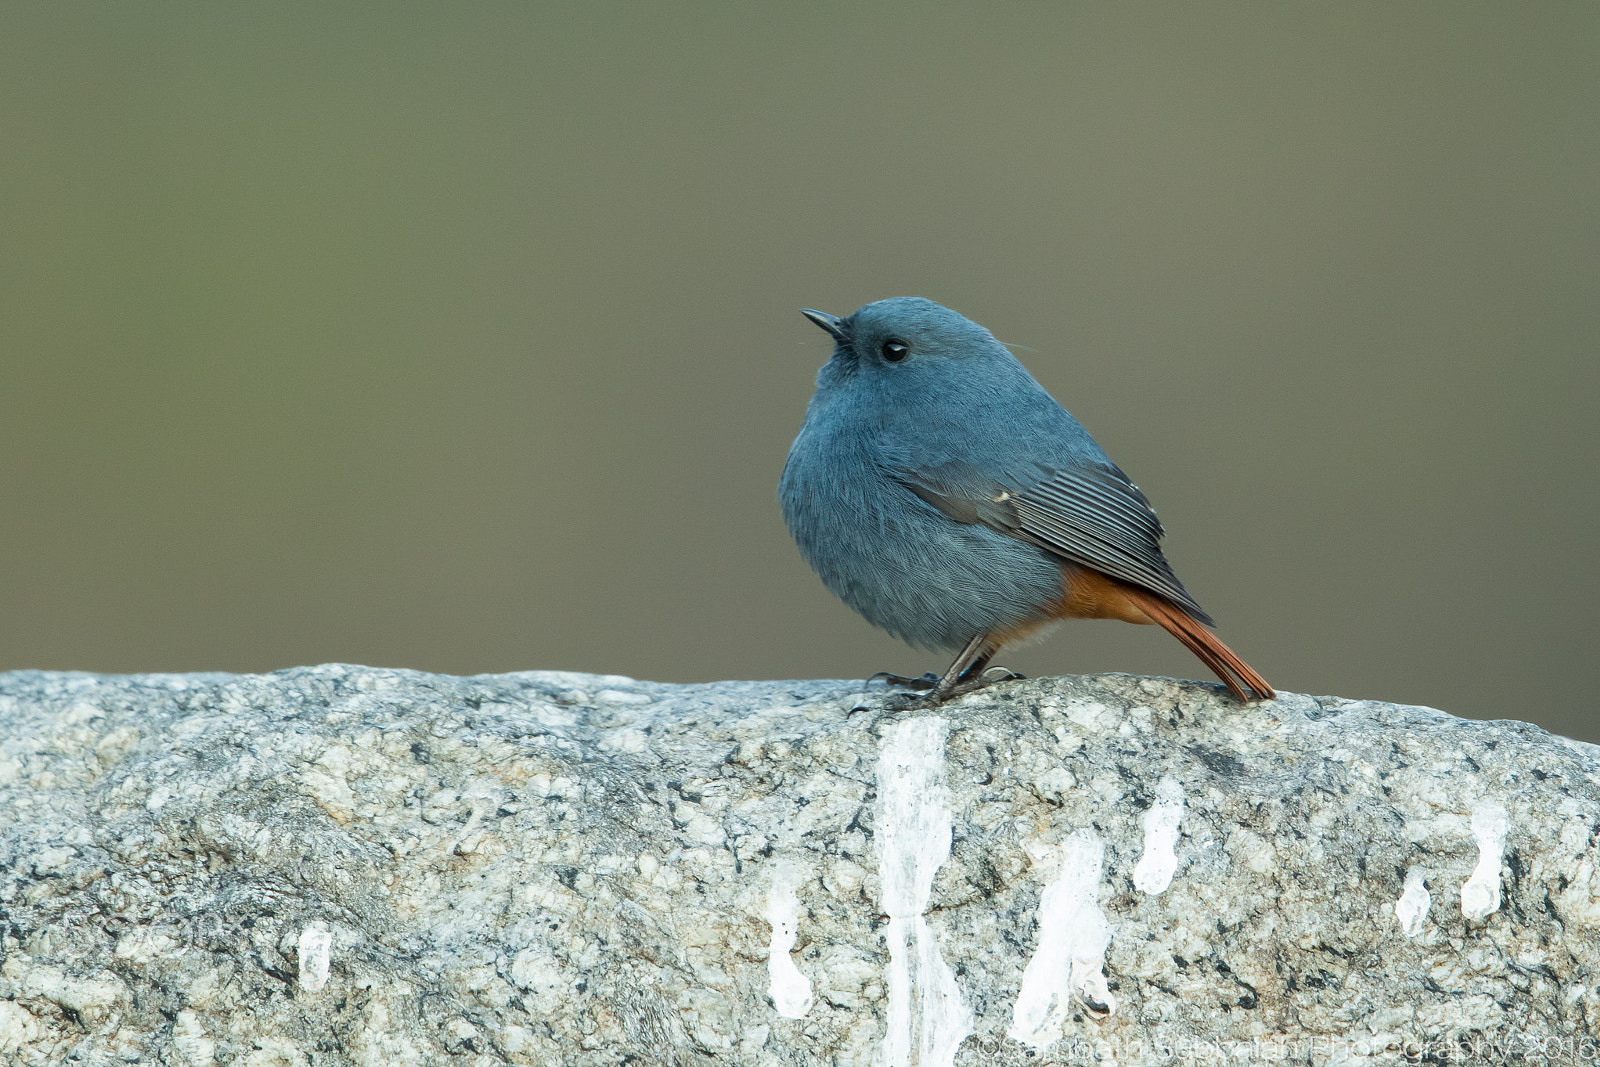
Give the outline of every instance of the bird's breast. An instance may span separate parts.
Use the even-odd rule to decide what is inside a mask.
[[[980,525],[956,523],[915,495],[886,471],[880,444],[860,426],[812,425],[808,422],[792,448],[779,489],[784,516],[802,554],[827,587],[870,622],[916,645],[958,648],[974,635],[1032,619],[1061,596],[1061,567],[1048,553]]]

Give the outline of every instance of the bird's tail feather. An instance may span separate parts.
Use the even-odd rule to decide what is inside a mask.
[[[1275,699],[1276,693],[1272,686],[1217,637],[1211,630],[1159,595],[1128,586],[1123,591],[1152,621],[1161,626],[1187,647],[1219,677],[1240,701],[1250,701],[1250,697],[1240,683],[1254,691],[1257,699]]]

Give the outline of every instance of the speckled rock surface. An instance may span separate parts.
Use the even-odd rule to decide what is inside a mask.
[[[1516,722],[1474,723],[1422,708],[1299,696],[1242,708],[1203,684],[1111,676],[1006,683],[929,713],[882,713],[883,690],[817,681],[676,686],[554,671],[465,678],[331,665],[261,676],[0,674],[0,1063],[741,1065],[1370,1062],[1594,1061],[1600,1017],[1600,751]]]

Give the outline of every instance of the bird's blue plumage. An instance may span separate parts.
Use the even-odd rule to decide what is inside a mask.
[[[808,312],[837,338],[835,352],[819,373],[803,426],[790,451],[778,491],[785,518],[803,556],[832,591],[873,624],[919,646],[960,649],[971,638],[1046,617],[1063,592],[1063,561],[1078,563],[1159,593],[1203,621],[1208,621],[1171,572],[1158,546],[1161,529],[1146,501],[1083,428],[986,329],[947,308],[923,298],[901,297],[868,304],[844,320]]]

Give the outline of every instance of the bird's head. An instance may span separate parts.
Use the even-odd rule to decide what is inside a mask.
[[[874,374],[920,375],[919,365],[1011,356],[987,329],[945,306],[921,297],[895,297],[867,304],[845,318],[806,308],[801,313],[835,339],[834,361],[848,365],[841,369]]]

